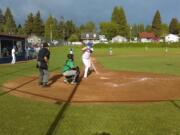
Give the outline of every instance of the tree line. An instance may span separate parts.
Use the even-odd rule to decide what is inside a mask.
[[[173,34],[180,34],[180,23],[177,18],[172,18],[170,24],[163,23],[161,19],[161,16],[159,10],[156,11],[154,16],[152,20],[152,24],[146,26],[143,24],[137,24],[129,25],[127,22],[126,16],[123,8],[119,6],[116,6],[113,10],[111,18],[111,21],[107,22],[104,22],[100,23],[100,33],[105,34],[109,40],[110,39],[116,35],[120,35],[125,37],[129,39],[134,37],[138,37],[138,34],[141,32],[152,32],[156,35],[155,36],[159,38],[164,36],[170,33]]]
[[[94,22],[90,21],[80,25],[79,27],[72,21],[74,20],[65,20],[63,16],[58,19],[56,18],[51,15],[48,16],[47,20],[44,21],[42,20],[40,11],[38,11],[35,14],[31,13],[28,14],[23,24],[19,24],[17,25],[14,19],[11,9],[7,7],[4,12],[0,9],[0,32],[6,33],[7,34],[30,35],[34,34],[38,36],[44,37],[47,40],[62,39],[68,41],[66,40],[73,41],[79,41],[81,33],[90,32],[97,32],[104,35],[109,39],[117,35],[120,35],[125,37],[129,39],[134,37],[138,37],[138,33],[143,32],[153,32],[156,36],[157,37],[162,37],[169,33],[176,34],[180,34],[180,23],[177,18],[172,18],[170,24],[163,23],[161,19],[161,16],[159,10],[156,11],[154,16],[152,20],[152,24],[148,25],[141,24],[137,24],[129,25],[126,16],[124,9],[120,6],[115,6],[112,12],[111,19],[111,20],[107,22],[103,22],[99,23],[99,28],[98,32]]]

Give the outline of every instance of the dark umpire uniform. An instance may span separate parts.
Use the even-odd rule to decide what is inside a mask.
[[[37,57],[39,71],[40,75],[39,73],[39,85],[43,85],[41,86],[46,87],[48,86],[48,61],[50,57],[50,51],[48,49],[48,45],[47,43],[43,43],[43,48],[41,48],[38,54],[38,59]]]

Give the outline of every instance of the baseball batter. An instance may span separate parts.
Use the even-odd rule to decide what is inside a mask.
[[[82,49],[83,53],[82,56],[82,60],[85,67],[84,74],[84,76],[82,77],[87,78],[88,72],[90,69],[92,67],[96,73],[97,75],[98,73],[91,59],[91,55],[93,51],[92,44],[91,42],[90,44],[86,44],[88,45]]]

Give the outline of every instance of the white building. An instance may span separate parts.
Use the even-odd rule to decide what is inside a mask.
[[[139,34],[139,38],[140,42],[145,43],[154,42],[158,42],[159,41],[159,37],[158,39],[153,32],[140,32]]]
[[[99,43],[99,34],[95,33],[82,33],[81,36],[81,41],[82,39],[83,43],[87,44],[90,40],[93,44],[95,44]]]
[[[171,42],[171,43],[175,42],[179,42],[179,37],[177,35],[171,34],[169,34],[165,36],[165,42]]]
[[[106,37],[104,36],[106,35],[99,35],[99,41],[103,43],[107,43],[108,41]]]
[[[118,43],[127,42],[127,39],[124,37],[117,35],[119,36],[117,36],[113,38],[112,39],[112,43]]]
[[[27,38],[27,42],[33,44],[33,45],[38,44],[40,44],[42,42],[42,38],[39,37],[35,35],[32,35]]]
[[[77,41],[75,42],[71,42],[71,45],[82,45],[82,42]]]

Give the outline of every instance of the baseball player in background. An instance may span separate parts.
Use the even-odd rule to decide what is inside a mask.
[[[112,48],[109,48],[109,55],[112,56]]]
[[[16,54],[15,47],[14,45],[11,51],[12,59],[12,60],[11,64],[15,64],[16,63],[16,59],[15,52]]]

